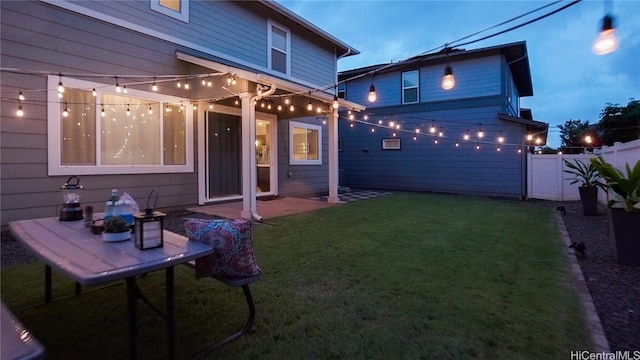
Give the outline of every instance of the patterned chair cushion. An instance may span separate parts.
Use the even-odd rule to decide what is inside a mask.
[[[214,254],[196,259],[196,277],[210,276],[217,277],[237,277],[258,275],[262,272],[255,260],[252,243],[251,221],[246,219],[226,220],[228,219],[214,220],[187,218],[182,221],[189,240],[201,242],[213,246]]]

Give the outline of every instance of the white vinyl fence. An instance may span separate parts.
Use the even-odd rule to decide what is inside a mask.
[[[600,155],[609,163],[626,173],[625,168],[625,164],[632,166],[640,159],[640,139],[625,143],[617,143],[609,147],[606,146],[592,154],[562,155],[528,154],[527,160],[528,162],[527,182],[528,186],[527,193],[528,198],[561,201],[566,201],[579,200],[578,183],[571,185],[570,186],[572,175],[563,172],[566,168],[563,159],[572,162],[576,159],[585,163],[592,157]],[[599,198],[600,202],[606,202],[606,194],[600,191]]]

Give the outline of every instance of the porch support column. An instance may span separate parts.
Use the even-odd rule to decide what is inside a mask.
[[[240,93],[241,103],[241,121],[242,127],[241,142],[242,166],[241,164],[242,180],[242,190],[243,204],[240,216],[246,219],[251,219],[253,213],[256,213],[256,172],[255,145],[256,128],[255,127],[255,107],[252,100],[254,94],[250,93]]]
[[[328,159],[329,175],[329,193],[327,201],[329,203],[338,203],[339,201],[338,193],[339,177],[338,143],[338,114],[337,110],[332,110],[334,111],[328,114],[328,135],[329,149],[328,153],[329,157]]]

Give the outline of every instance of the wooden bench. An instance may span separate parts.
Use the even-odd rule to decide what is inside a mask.
[[[1,307],[0,312],[1,323],[0,328],[0,332],[2,339],[0,343],[0,359],[5,360],[14,360],[43,359],[45,356],[45,349],[33,336],[13,315],[3,302],[0,302]]]

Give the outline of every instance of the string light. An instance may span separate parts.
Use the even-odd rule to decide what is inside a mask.
[[[333,103],[332,105],[333,109],[338,110],[339,108],[339,104],[337,95],[334,95]]]
[[[482,125],[480,123],[479,128],[477,135],[479,138],[483,138],[484,137],[484,133],[482,129]]]
[[[370,102],[374,102],[377,100],[377,96],[374,84],[373,83],[373,78],[369,89],[368,100]]]
[[[498,138],[498,142],[501,143],[505,142],[504,141],[504,137],[502,133],[502,131],[500,131]]]
[[[435,133],[436,129],[434,123],[434,122],[433,120],[430,128],[430,133]]]
[[[92,90],[92,94],[95,98],[97,95],[97,93],[95,88],[93,88]]]
[[[16,112],[16,116],[21,117],[23,117],[24,113],[23,108],[21,104],[20,103]]]
[[[115,83],[116,91],[117,93],[121,93],[122,91],[121,87],[120,86],[118,81],[118,77],[116,75],[115,79]]]
[[[128,116],[130,116],[131,112],[130,114],[130,110],[129,105],[127,105],[126,114]]]
[[[25,99],[24,95],[23,95],[22,91],[19,91],[18,98],[19,101],[24,101]]]
[[[443,76],[441,85],[444,90],[448,90],[452,89],[455,85],[455,79],[453,75],[451,66],[448,64],[445,68],[444,72],[444,76]]]
[[[459,147],[459,141],[457,138],[455,142],[455,147]]]
[[[282,104],[278,104],[277,109],[278,111],[282,111],[283,107],[282,108]]]
[[[293,104],[291,104],[289,108],[290,112],[294,112],[295,108]]]
[[[152,91],[156,92],[158,91],[158,87],[156,83],[156,77],[154,77],[154,80],[151,88],[152,90]]]
[[[289,98],[285,98],[284,102],[286,104],[284,105],[289,105],[290,103],[290,99]]]
[[[307,106],[307,109],[308,111],[312,111],[313,110],[313,106],[311,100],[309,100],[309,102]]]
[[[106,115],[105,108],[104,110],[104,106],[105,105],[101,104],[101,117],[105,117]]]
[[[178,80],[176,84],[177,88],[182,88],[182,84],[181,80]]]
[[[463,138],[465,140],[469,140],[470,136],[469,134],[469,130],[467,130],[464,135]]]
[[[59,81],[57,89],[58,93],[60,94],[64,93],[65,89],[64,87],[61,79],[62,75],[59,76]],[[61,97],[61,96],[62,95],[58,96]]]
[[[209,109],[214,109],[214,102],[212,101],[210,102],[209,103]]]
[[[608,54],[615,51],[618,47],[618,40],[615,34],[615,28],[613,25],[613,16],[607,15],[603,18],[603,22],[600,34],[595,41],[593,45],[593,51],[598,55],[603,55]]]
[[[480,148],[480,144],[478,141],[476,144],[476,150],[479,150]]]
[[[154,113],[153,112],[151,105],[149,105],[148,113],[150,114]]]
[[[127,94],[128,92],[126,85],[124,86],[123,87],[123,93]]]
[[[65,103],[65,107],[62,114],[64,118],[65,117],[68,117],[70,111],[66,102]]]

